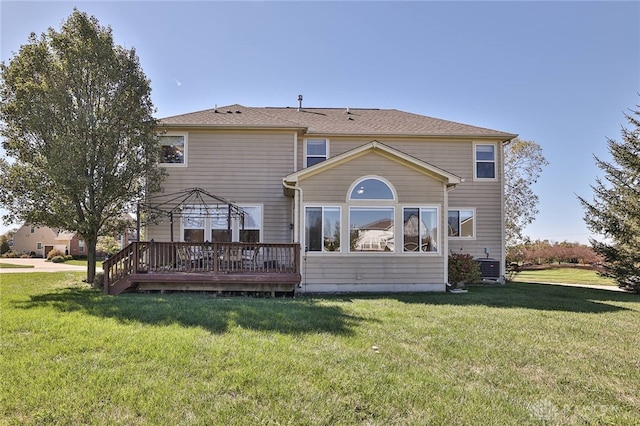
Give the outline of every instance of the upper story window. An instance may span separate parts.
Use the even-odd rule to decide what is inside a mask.
[[[475,147],[475,178],[480,179],[496,179],[496,149],[495,145],[483,144],[477,144]]]
[[[30,228],[30,232],[32,235],[35,231],[35,227],[31,226]]]
[[[306,142],[305,163],[305,167],[309,167],[319,163],[327,159],[329,150],[328,143],[328,139],[307,139]]]
[[[358,182],[353,188],[350,195],[350,200],[394,200],[395,198],[392,189],[386,183],[379,179],[375,178],[367,178]]]
[[[160,164],[167,165],[186,165],[186,157],[187,139],[186,135],[162,135],[159,136],[161,148],[161,153]]]

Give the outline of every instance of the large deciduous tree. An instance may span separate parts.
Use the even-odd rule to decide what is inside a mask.
[[[511,246],[523,240],[523,231],[526,226],[532,223],[538,213],[538,207],[539,198],[533,191],[532,186],[538,179],[543,169],[548,163],[542,153],[542,148],[535,142],[516,138],[505,147],[505,237],[507,246]]]
[[[96,18],[76,10],[63,24],[59,32],[51,28],[38,37],[34,32],[9,62],[0,64],[0,112],[2,144],[9,158],[0,160],[0,202],[9,212],[3,219],[13,221],[20,220],[76,232],[85,240],[88,254],[87,282],[94,281],[96,261],[95,255],[98,236],[106,234],[114,227],[127,207],[141,197],[146,190],[157,190],[164,174],[156,167],[159,153],[158,139],[155,134],[150,84],[143,72],[134,49],[129,50],[114,44],[111,28],[101,26]]]
[[[613,161],[605,161],[595,157],[596,164],[605,173],[604,180],[596,177],[596,184],[591,186],[594,193],[593,202],[578,196],[585,209],[585,222],[592,231],[605,237],[606,241],[591,240],[594,250],[604,257],[605,270],[603,275],[614,278],[620,287],[640,293],[640,109],[625,115],[631,127],[627,128],[623,127],[621,132],[622,138],[621,143],[607,138],[608,149]]]

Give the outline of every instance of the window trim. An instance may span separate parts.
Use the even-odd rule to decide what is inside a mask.
[[[474,157],[473,166],[473,172],[474,180],[483,181],[494,181],[498,180],[498,146],[494,143],[483,143],[475,142],[473,145],[473,159]],[[477,174],[478,166],[477,168],[479,162],[486,163],[493,163],[494,167],[494,177],[478,177]],[[493,147],[494,158],[492,161],[484,160],[478,160],[477,155],[478,152],[477,149],[480,146],[489,146]]]
[[[303,228],[303,246],[305,250],[305,253],[316,255],[321,254],[335,255],[336,254],[345,253],[343,241],[343,209],[340,205],[322,204],[305,204],[303,211],[304,219]],[[339,250],[333,251],[326,251],[323,243],[322,246],[322,250],[318,251],[313,251],[308,249],[307,232],[307,208],[320,208],[322,215],[322,223],[321,232],[324,237],[324,219],[325,209],[337,209],[340,220],[340,241],[339,239],[340,246]]]
[[[214,229],[227,229],[225,228],[214,228],[213,226],[211,217],[203,217],[203,228],[185,228],[185,217],[183,214],[180,218],[180,242],[184,242],[184,235],[185,229],[202,229],[204,232],[204,242],[211,242],[211,231]],[[264,242],[264,205],[260,203],[247,203],[245,204],[237,204],[241,209],[256,208],[260,210],[260,228],[244,228],[248,230],[259,230],[259,242]],[[231,227],[231,242],[240,242],[240,232],[242,228],[239,220],[232,218]],[[199,207],[199,204],[189,204],[184,206],[185,210],[191,208],[195,209]],[[207,205],[208,208],[213,209],[214,205]]]
[[[351,203],[356,203],[353,205],[360,205],[373,202],[376,203],[392,203],[395,205],[396,201],[398,198],[397,193],[394,186],[386,179],[380,176],[376,175],[369,175],[361,177],[354,181],[347,191],[347,195],[346,202],[351,205]],[[392,199],[355,199],[351,198],[354,189],[362,182],[370,179],[373,180],[377,180],[385,184],[390,190],[392,194]]]
[[[428,255],[433,256],[441,254],[442,229],[441,228],[442,224],[441,209],[439,205],[420,205],[408,204],[406,205],[402,205],[400,213],[402,221],[399,225],[401,228],[401,240],[402,244],[399,252],[403,255]],[[435,251],[422,251],[422,249],[415,251],[406,251],[405,248],[404,217],[405,209],[418,209],[420,215],[420,219],[422,219],[422,210],[427,209],[434,209],[436,216],[437,236],[434,242],[436,249]]]
[[[158,135],[160,143],[160,148],[161,150],[163,145],[162,142],[162,137],[178,136],[182,136],[184,139],[184,159],[183,163],[166,163],[162,162],[162,158],[159,158],[158,165],[164,167],[187,167],[188,159],[188,133],[184,132],[166,132]]]
[[[325,154],[324,159],[320,163],[327,160],[330,156],[330,142],[328,138],[304,138],[304,151],[303,168],[311,167],[308,164],[308,158],[310,157],[308,153],[308,141],[319,141],[323,140],[325,143]],[[322,158],[322,156],[318,155],[312,155],[311,158]]]
[[[477,215],[476,208],[466,207],[449,207],[447,211],[447,216],[446,220],[447,226],[447,238],[451,239],[460,240],[476,240],[477,236]],[[460,212],[461,211],[471,211],[473,214],[473,229],[472,231],[473,235],[469,237],[461,236],[449,236],[449,212],[454,211]],[[460,226],[460,222],[458,225]]]
[[[402,207],[395,204],[378,205],[349,204],[347,207],[347,221],[348,223],[346,236],[348,243],[347,253],[351,255],[360,255],[364,254],[381,255],[398,254],[397,243],[397,219],[396,215],[399,207],[401,209]],[[387,251],[379,251],[375,250],[369,251],[362,250],[360,251],[351,249],[351,243],[352,217],[351,215],[352,209],[388,210],[391,209],[391,217],[393,221],[392,229],[393,231],[393,250]],[[378,200],[366,200],[369,201],[380,201]]]

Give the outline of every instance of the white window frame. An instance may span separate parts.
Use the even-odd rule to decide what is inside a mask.
[[[442,231],[441,226],[441,208],[437,205],[403,205],[400,212],[402,221],[400,221],[402,245],[399,252],[406,255],[439,255],[441,252]],[[425,209],[430,209],[435,210],[436,220],[436,227],[437,235],[433,243],[437,249],[433,251],[423,251],[421,246],[418,251],[405,251],[405,244],[404,237],[405,239],[404,226],[404,215],[405,209],[417,209],[419,212],[420,223],[422,223],[422,211]]]
[[[43,250],[43,246],[44,247],[42,242],[37,242],[36,245],[36,250]]]
[[[162,152],[159,161],[159,165],[163,167],[187,167],[188,157],[188,133],[178,132],[167,132],[162,134],[158,135],[160,142],[160,146],[162,149],[162,137],[180,136],[184,138],[184,151],[183,153],[184,157],[184,161],[181,163],[166,163],[162,162]]]
[[[347,236],[348,240],[348,253],[353,254],[362,254],[385,255],[398,252],[397,247],[397,219],[396,214],[397,210],[395,205],[391,204],[383,205],[370,205],[358,203],[349,205],[347,210],[348,220]],[[351,250],[352,209],[354,209],[383,210],[391,210],[391,217],[393,221],[393,224],[391,228],[393,233],[392,238],[394,244],[393,250],[386,251],[382,250]],[[372,200],[376,202],[381,200]]]
[[[78,240],[78,252],[80,253],[84,253],[85,251],[85,244],[84,240]]]
[[[477,213],[475,208],[459,207],[449,207],[446,220],[447,225],[446,234],[449,239],[464,240],[476,240]],[[468,211],[472,212],[473,218],[472,236],[449,236],[449,212],[456,211],[458,212],[463,211]],[[458,223],[459,228],[461,228],[461,222]]]
[[[264,233],[264,208],[263,204],[241,204],[237,205],[242,209],[256,208],[260,210],[260,219],[259,228],[246,228],[244,229],[253,230],[258,229],[259,235],[258,242],[262,242]],[[240,232],[242,229],[240,222],[237,218],[232,221],[232,242],[240,242]]]
[[[394,187],[388,180],[376,175],[370,175],[368,176],[364,176],[356,180],[349,188],[347,195],[347,203],[358,203],[358,205],[367,205],[363,203],[385,203],[389,202],[391,203],[395,203],[397,199],[397,195],[396,191]],[[387,186],[390,190],[392,195],[392,199],[357,199],[351,198],[353,192],[357,186],[367,180],[377,180],[381,182]]]
[[[331,255],[344,252],[343,235],[343,224],[342,207],[335,205],[308,204],[304,206],[304,224],[303,231],[305,252],[317,254],[323,253]],[[340,234],[339,238],[340,246],[339,250],[333,251],[326,250],[323,242],[320,250],[313,250],[308,249],[309,245],[307,239],[307,235],[306,228],[307,230],[306,216],[307,208],[320,208],[322,213],[322,218],[321,235],[324,236],[325,228],[325,209],[337,209],[340,220]]]
[[[223,228],[213,228],[213,222],[211,217],[202,217],[203,224],[202,227],[185,227],[185,216],[183,215],[181,219],[180,241],[184,243],[184,233],[185,229],[200,229],[204,230],[204,242],[211,242],[211,229],[225,229]],[[242,209],[256,208],[260,210],[259,228],[244,228],[248,230],[257,229],[259,232],[259,242],[263,242],[264,232],[264,208],[263,204],[255,203],[257,204],[237,204]],[[232,218],[231,225],[231,242],[240,242],[240,232],[242,228],[239,218]],[[191,209],[198,209],[199,205],[184,205],[184,211]],[[212,205],[207,207],[212,210],[216,207]]]
[[[304,167],[310,167],[308,164],[308,160],[311,156],[311,158],[322,158],[322,155],[309,155],[308,150],[308,145],[309,141],[325,141],[325,152],[324,159],[319,162],[326,161],[329,157],[330,147],[330,143],[329,139],[325,138],[306,138],[304,141]]]
[[[474,160],[473,165],[473,172],[474,180],[485,181],[494,181],[498,179],[498,146],[494,143],[473,143],[473,156]],[[494,171],[494,177],[478,177],[477,173],[478,167],[478,163],[493,163]],[[477,152],[479,146],[489,146],[493,147],[493,151],[494,157],[492,161],[486,160],[478,160],[477,156],[478,150]]]

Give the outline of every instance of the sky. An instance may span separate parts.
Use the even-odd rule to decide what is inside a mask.
[[[640,104],[640,2],[585,2],[499,1],[495,2],[373,1],[224,2],[216,1],[50,1],[0,1],[0,59],[7,63],[34,31],[38,35],[51,27],[57,30],[75,7],[97,18],[103,26],[111,26],[116,44],[135,49],[144,72],[150,80],[157,118],[237,103],[247,106],[297,106],[297,96],[303,94],[305,107],[390,108],[517,134],[520,138],[538,143],[549,163],[532,189],[540,198],[537,220],[524,231],[530,238],[587,243],[591,234],[583,220],[584,212],[576,195],[591,199],[596,177],[604,174],[595,166],[594,155],[608,161],[607,138],[621,140],[621,126],[629,125],[624,116]],[[13,225],[1,224],[0,234]]]

